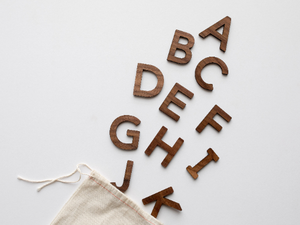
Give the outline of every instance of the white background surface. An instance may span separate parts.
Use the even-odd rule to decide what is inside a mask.
[[[166,224],[211,224],[251,225],[256,224],[300,224],[300,195],[299,176],[300,164],[299,137],[300,116],[299,98],[300,94],[299,57],[299,5],[297,1],[189,1],[81,1],[75,0],[29,1],[1,0],[0,5],[0,106],[1,209],[0,224],[49,224],[79,184],[68,185],[56,183],[36,193],[37,184],[31,184],[17,180],[17,175],[32,179],[54,178],[72,172],[78,162],[85,162],[110,180],[122,184],[126,162],[129,158],[134,161],[131,184],[126,194],[150,214],[154,204],[143,206],[142,199],[170,186],[175,190],[169,198],[180,203],[183,211],[179,212],[163,206],[158,216],[159,220]],[[157,97],[150,99],[133,97],[133,88],[137,63],[146,63],[158,67],[163,73],[165,80],[163,89]],[[115,147],[109,138],[109,127],[116,117],[127,114],[134,115],[142,121],[138,128],[129,123],[121,125],[117,133],[122,141],[131,141],[126,136],[127,128],[141,131],[139,146],[136,151],[126,152]],[[174,33],[176,29],[191,33],[195,39],[192,59],[187,65],[181,66],[166,60]],[[184,144],[166,169],[160,165],[166,153],[158,147],[149,158],[143,153],[162,126],[166,126],[168,131],[163,140],[172,146],[179,136],[184,139]],[[177,81],[195,94],[191,101],[182,95],[177,96],[187,104],[183,111],[174,105],[169,106],[181,117],[177,123],[157,109]],[[202,39],[197,34],[226,16],[230,16],[232,20],[226,54],[219,50],[219,41],[212,37]],[[203,80],[214,84],[214,92],[207,92],[198,85],[194,77],[194,71],[198,62],[209,56],[216,56],[223,60],[229,68],[229,76],[223,76],[218,66],[211,65],[203,70]],[[232,117],[232,121],[228,123],[220,117],[215,118],[224,129],[219,133],[209,126],[200,134],[195,131],[196,127],[216,103]],[[213,148],[221,159],[216,163],[211,163],[200,172],[196,181],[185,171],[188,164],[193,166],[205,156],[207,148]],[[152,89],[155,85],[155,76],[144,74],[143,89]]]

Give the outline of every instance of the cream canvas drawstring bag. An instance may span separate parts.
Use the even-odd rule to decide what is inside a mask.
[[[70,174],[56,179],[52,179],[37,181],[30,180],[19,177],[17,178],[28,182],[41,183],[48,182],[40,187],[38,191],[47,186],[55,182],[70,183],[76,183],[81,179],[81,175],[86,175],[88,176],[78,188],[61,210],[51,224],[52,225],[136,225],[163,225],[158,220],[140,208],[139,206],[111,184],[108,180],[96,171],[91,169],[87,164],[78,164],[76,170]],[[78,172],[80,176],[77,181],[65,181],[64,179],[73,175]],[[82,173],[79,166],[85,166],[91,170],[91,174]]]

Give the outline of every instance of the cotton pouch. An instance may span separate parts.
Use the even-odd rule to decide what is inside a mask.
[[[85,174],[89,177],[85,179],[72,196],[63,207],[51,224],[52,225],[108,225],[163,225],[158,220],[143,210],[134,202],[110,183],[106,178],[102,176],[99,172],[92,170],[91,174]],[[48,183],[41,188],[58,181],[65,183],[70,183],[62,180],[62,179],[68,176],[57,179],[51,180],[46,180]],[[34,182],[22,178],[18,179]],[[80,175],[83,174],[79,169]],[[37,183],[42,181],[33,181]]]

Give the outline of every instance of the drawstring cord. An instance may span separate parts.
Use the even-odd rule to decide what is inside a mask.
[[[67,175],[62,176],[55,179],[37,180],[31,180],[23,178],[19,176],[18,177],[19,180],[21,180],[32,183],[43,183],[47,182],[47,183],[38,188],[37,191],[39,191],[43,189],[45,187],[56,182],[67,183],[76,183],[80,181],[81,179],[81,175],[86,175],[90,177],[90,175],[81,171],[79,167],[81,166],[85,166],[92,171],[92,170],[88,165],[83,163],[78,163],[80,164],[77,164],[75,171]],[[62,180],[62,179],[70,177],[76,173],[78,172],[79,173],[79,177],[78,180],[74,181],[68,181]]]

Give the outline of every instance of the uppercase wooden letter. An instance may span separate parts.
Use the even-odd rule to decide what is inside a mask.
[[[156,67],[155,66],[146,64],[138,63],[137,68],[135,82],[133,95],[136,96],[148,98],[153,97],[159,94],[161,91],[163,87],[164,82],[164,78],[162,72]],[[143,73],[143,71],[147,71],[151,72],[155,75],[157,79],[157,83],[156,87],[152,90],[148,91],[141,90],[141,85]]]
[[[220,48],[224,53],[226,50],[228,38],[231,22],[231,18],[227,16],[202,32],[198,35],[202,37],[202,38],[206,38],[209,35],[211,35],[221,41]],[[222,27],[224,26],[222,34],[222,36],[217,30]]]
[[[131,176],[133,165],[134,162],[130,160],[128,160],[126,165],[126,169],[124,179],[122,186],[118,187],[115,182],[112,182],[110,183],[122,192],[124,193],[128,188],[130,183]]]
[[[140,133],[139,131],[131,130],[127,130],[127,136],[131,137],[133,138],[132,143],[124,143],[119,140],[117,136],[116,131],[119,125],[124,122],[130,122],[136,125],[136,126],[140,124],[140,120],[137,118],[133,116],[128,115],[124,115],[115,119],[111,125],[110,130],[110,137],[115,146],[121,149],[126,150],[133,150],[137,149],[139,140]]]
[[[174,96],[178,93],[176,92],[180,92],[186,96],[191,99],[194,95],[194,94],[187,89],[180,85],[181,84],[176,83],[173,87],[168,95],[160,107],[159,110],[167,115],[176,121],[178,121],[180,117],[181,116],[179,116],[168,108],[168,106],[171,102],[173,103],[182,109],[184,109],[186,105],[186,104]]]
[[[173,147],[170,146],[163,141],[162,140],[163,136],[164,136],[168,129],[167,128],[163,126],[152,141],[148,147],[145,152],[146,155],[150,156],[154,150],[158,145],[160,147],[169,153],[167,155],[164,159],[161,164],[163,167],[167,167],[170,162],[178,151],[182,144],[183,144],[184,140],[180,138],[178,138],[176,142],[173,146]]]
[[[192,56],[192,53],[190,49],[193,47],[194,43],[194,37],[190,34],[176,29],[173,39],[169,52],[167,60],[171,62],[174,62],[180,64],[187,64],[190,60]],[[186,53],[184,58],[179,58],[175,56],[175,52],[178,50],[181,50]],[[188,43],[185,45],[179,43],[179,39],[182,38],[187,39]]]
[[[213,89],[213,85],[208,83],[204,82],[201,76],[201,73],[204,67],[210,64],[217,64],[221,68],[223,76],[228,74],[228,68],[226,64],[220,59],[216,57],[207,57],[199,62],[195,70],[195,77],[198,84],[203,88],[207,90],[212,91]]]
[[[210,162],[213,161],[217,162],[219,159],[218,155],[210,148],[207,151],[208,155],[193,167],[189,166],[186,168],[187,170],[194,179],[196,179],[198,178],[198,174],[197,173]]]
[[[148,204],[154,201],[156,201],[156,202],[152,211],[151,215],[156,218],[162,205],[163,204],[178,210],[181,211],[182,211],[182,209],[179,203],[173,201],[166,198],[164,197],[171,194],[174,192],[172,187],[169,187],[148,197],[144,198],[142,201],[144,205]]]
[[[212,109],[202,121],[197,127],[196,130],[197,131],[200,133],[202,132],[205,127],[209,124],[219,132],[221,131],[222,127],[221,125],[220,125],[213,119],[216,114],[218,114],[224,119],[228,122],[233,118],[229,115],[217,105],[215,105]]]

